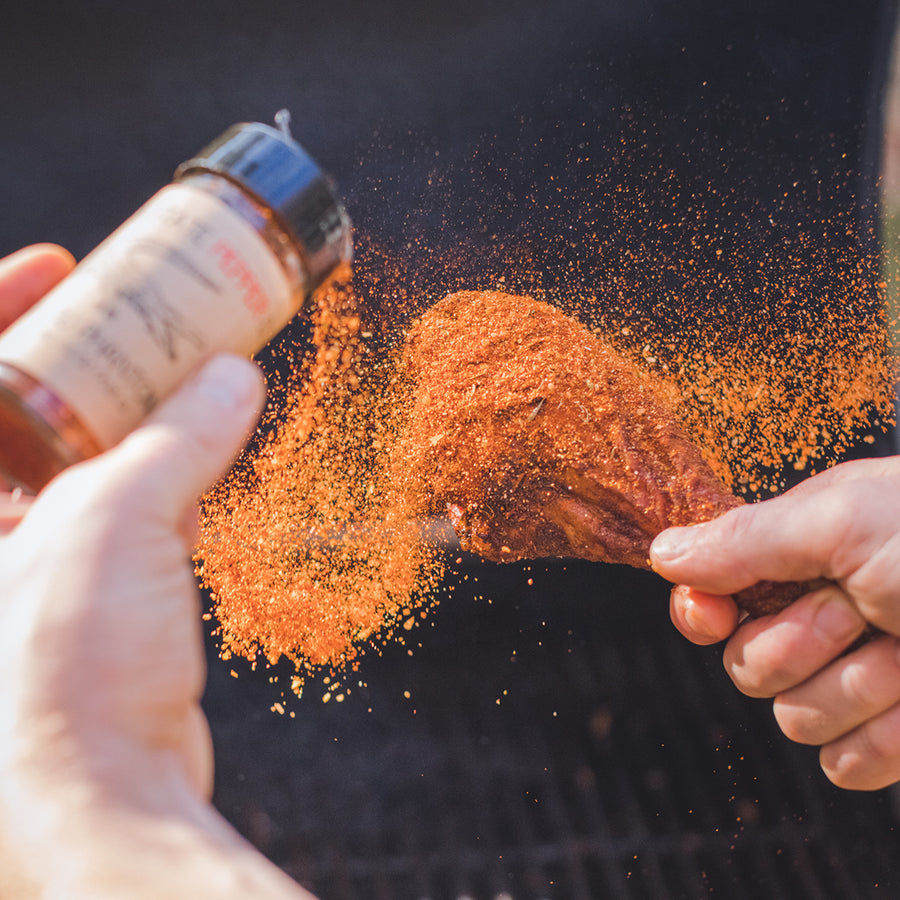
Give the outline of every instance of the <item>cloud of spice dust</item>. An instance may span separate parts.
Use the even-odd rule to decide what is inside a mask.
[[[614,190],[610,203],[617,210],[606,221],[627,222],[630,233],[623,251],[621,233],[611,239],[599,230],[590,246],[596,253],[589,263],[599,289],[592,301],[574,300],[574,309],[650,371],[676,387],[684,422],[733,488],[751,498],[777,492],[786,486],[785,465],[806,476],[835,462],[861,438],[870,441],[892,423],[896,367],[879,256],[854,233],[858,223],[842,212],[830,219],[798,216],[779,202],[745,201],[743,185],[728,192],[685,186],[661,172],[655,185]]]
[[[753,500],[834,462],[861,440],[871,439],[892,420],[895,376],[878,247],[856,209],[853,172],[841,168],[842,146],[824,149],[827,161],[779,157],[762,142],[771,177],[759,183],[761,141],[730,145],[711,127],[673,152],[664,130],[629,110],[618,133],[595,134],[586,120],[581,141],[568,136],[562,153],[551,132],[531,133],[533,155],[524,137],[514,155],[486,142],[464,166],[410,164],[394,182],[360,187],[366,201],[349,203],[359,224],[352,285],[339,285],[320,301],[314,339],[275,388],[278,397],[254,447],[232,476],[206,498],[197,565],[212,597],[223,652],[270,664],[285,656],[297,666],[296,689],[317,669],[354,670],[361,656],[418,623],[448,583],[442,552],[426,544],[386,472],[407,394],[393,364],[409,324],[426,308],[452,291],[495,289],[550,301],[590,326],[678,397],[678,414],[710,462],[735,491]]]
[[[356,668],[361,653],[397,635],[400,639],[424,616],[441,576],[441,563],[382,474],[394,420],[389,387],[391,375],[378,360],[368,360],[355,295],[348,284],[337,284],[318,297],[311,348],[297,359],[280,388],[286,399],[262,423],[257,444],[226,479],[204,498],[196,558],[202,582],[211,594],[223,660],[235,655],[274,666],[283,656],[297,668],[290,687],[299,694],[308,675],[322,669],[344,675]]]
[[[524,122],[516,150],[490,140],[477,148],[467,166],[435,166],[419,177],[377,194],[389,214],[405,209],[400,239],[391,245],[399,273],[405,267],[405,301],[392,312],[407,317],[452,291],[497,289],[550,301],[577,317],[648,371],[673,386],[681,398],[679,414],[725,480],[748,499],[767,496],[873,442],[892,424],[896,366],[881,246],[875,232],[865,180],[852,166],[854,136],[801,133],[786,143],[783,134],[803,122],[798,110],[784,103],[749,123],[735,106],[724,100],[696,115],[695,130],[651,110],[623,109],[617,127],[600,132],[590,119],[564,131],[554,121]]]

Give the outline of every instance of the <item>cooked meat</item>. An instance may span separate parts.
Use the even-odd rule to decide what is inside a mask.
[[[575,557],[647,568],[649,543],[665,527],[702,522],[740,505],[675,418],[663,389],[588,329],[550,304],[501,292],[464,292],[452,294],[428,310],[408,335],[404,368],[414,390],[398,457],[412,495],[425,498],[422,513],[449,515],[464,548],[496,562],[542,557]],[[788,592],[767,584],[743,600],[748,612],[760,614],[779,608],[801,593],[798,585]]]

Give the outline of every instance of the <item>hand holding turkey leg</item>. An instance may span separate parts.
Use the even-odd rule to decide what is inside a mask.
[[[657,572],[680,585],[672,593],[672,619],[681,632],[698,644],[727,639],[724,660],[730,676],[745,694],[775,698],[775,714],[785,735],[800,742],[822,746],[821,763],[828,777],[841,787],[873,790],[900,779],[900,584],[900,457],[849,462],[804,482],[780,498],[736,509],[705,525],[665,531],[651,546],[651,559]],[[825,577],[831,583],[806,595],[780,613],[738,624],[737,610],[730,596],[759,580],[798,581]],[[870,624],[885,634],[846,653]]]
[[[259,370],[244,359],[219,356],[172,397],[145,425],[109,452],[63,473],[30,504],[6,498],[0,541],[0,813],[0,895],[17,897],[118,898],[247,897],[283,898],[308,896],[235,833],[211,806],[212,747],[199,703],[205,677],[198,594],[190,560],[198,495],[223,472],[255,421],[264,395]],[[58,249],[31,248],[0,262],[0,315],[10,320],[70,269],[71,260]]]

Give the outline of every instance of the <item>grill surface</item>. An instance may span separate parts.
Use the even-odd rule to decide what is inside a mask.
[[[265,711],[278,694],[266,675],[232,681],[214,664],[211,711],[220,758],[216,803],[269,856],[326,900],[358,898],[517,900],[615,898],[891,898],[900,888],[900,844],[890,793],[850,794],[834,789],[818,771],[815,751],[791,744],[778,733],[768,703],[739,697],[721,669],[718,650],[693,648],[673,632],[666,616],[666,588],[650,576],[604,566],[554,564],[547,569],[472,568],[483,594],[505,598],[491,603],[461,594],[446,602],[417,634],[423,646],[411,656],[395,648],[362,666],[369,688],[354,690],[342,704],[318,702],[324,687],[312,684],[290,720]]]

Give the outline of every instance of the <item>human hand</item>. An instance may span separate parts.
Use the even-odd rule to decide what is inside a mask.
[[[75,264],[75,260],[67,250],[54,244],[39,244],[24,248],[0,260],[0,332],[7,327],[70,272]],[[0,491],[0,534],[7,533],[19,520],[27,508],[29,500],[18,491],[13,493]]]
[[[774,697],[775,720],[791,740],[821,746],[820,763],[828,778],[842,788],[874,790],[900,780],[900,473],[900,457],[848,462],[809,479],[779,498],[733,510],[710,523],[663,532],[650,547],[653,569],[679,585],[672,591],[671,614],[675,626],[694,643],[707,644],[728,638],[724,654],[724,666],[738,688],[752,697]],[[803,597],[777,615],[738,623],[738,611],[729,596],[760,580],[803,581],[823,577],[832,583]],[[885,633],[846,653],[870,625]]]
[[[214,359],[155,412],[150,420],[110,451],[63,472],[31,504],[19,505],[6,519],[0,545],[0,814],[0,891],[15,876],[14,896],[117,897],[308,897],[305,893],[241,839],[211,807],[212,747],[199,703],[205,679],[199,600],[190,559],[196,525],[196,498],[224,471],[254,423],[264,398],[260,371],[249,361],[227,356]],[[0,263],[0,303],[5,268]]]

